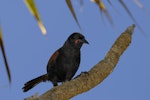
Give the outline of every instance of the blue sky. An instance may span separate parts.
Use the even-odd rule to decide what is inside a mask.
[[[12,78],[12,82],[11,86],[9,86],[4,63],[3,61],[2,54],[0,54],[0,95],[1,99],[6,100],[12,99],[15,100],[21,100],[26,97],[30,96],[38,92],[40,95],[53,87],[50,82],[42,83],[37,86],[28,92],[27,93],[23,93],[21,88],[23,87],[24,83],[31,79],[43,74],[46,73],[46,66],[50,56],[52,55],[55,50],[62,46],[64,42],[69,35],[74,32],[81,32],[74,20],[64,0],[59,0],[59,2],[55,0],[36,0],[37,5],[43,22],[47,30],[48,34],[45,36],[42,35],[37,23],[30,13],[22,0],[1,0],[0,7],[0,23],[2,27],[3,34],[3,38],[7,55],[7,57],[11,71]],[[146,12],[136,6],[133,1],[129,0],[125,0],[126,3],[133,13],[136,20],[141,26],[147,35],[145,36],[136,27],[133,37],[132,42],[128,49],[124,53],[121,57],[115,69],[111,75],[110,75],[99,85],[87,92],[79,95],[70,100],[90,100],[94,98],[95,100],[99,99],[104,100],[150,100],[150,78],[149,80],[150,72],[150,63],[149,59],[150,55],[150,45],[149,47],[150,39],[149,29],[150,17],[150,1],[146,0],[141,0],[141,2],[146,8]],[[113,29],[107,20],[104,16],[104,24],[100,14],[99,8],[95,4],[90,2],[90,0],[84,2],[84,7],[83,5],[82,11],[77,0],[72,3],[75,8],[78,19],[83,30],[82,35],[83,33],[91,45],[83,45],[81,52],[82,52],[80,68],[76,74],[77,75],[83,71],[87,71],[91,69],[94,65],[104,58],[106,54],[114,42],[117,37],[129,26],[134,23],[130,18],[122,7],[117,0],[113,3],[118,10],[118,14],[106,1],[105,3],[111,15],[115,25]]]

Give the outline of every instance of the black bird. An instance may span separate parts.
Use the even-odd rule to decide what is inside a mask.
[[[57,86],[58,84],[56,83],[61,82],[63,82],[70,81],[75,74],[78,69],[78,68],[80,64],[80,48],[82,47],[83,43],[89,44],[88,42],[82,34],[76,32],[72,34],[71,34],[66,41],[62,47],[55,51],[53,55],[51,57],[47,65],[47,73],[36,78],[31,80],[24,84],[23,91],[26,92],[41,82],[44,82],[48,80],[52,82],[53,86]]]

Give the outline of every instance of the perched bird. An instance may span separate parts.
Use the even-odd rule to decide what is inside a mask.
[[[58,84],[56,83],[61,82],[63,82],[70,81],[75,74],[78,69],[78,68],[80,64],[80,48],[82,47],[83,43],[89,44],[88,42],[82,34],[76,32],[76,33],[71,34],[65,42],[63,46],[54,52],[54,54],[53,54],[48,62],[47,67],[47,73],[36,78],[31,80],[24,84],[23,91],[26,92],[41,82],[44,82],[48,80],[52,82],[53,86],[57,86]]]

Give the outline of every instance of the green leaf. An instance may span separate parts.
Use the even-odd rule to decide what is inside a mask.
[[[43,34],[44,35],[46,35],[46,30],[43,24],[38,11],[36,6],[34,0],[24,0],[25,3],[32,15],[34,16],[38,23],[39,27]]]
[[[100,10],[101,11],[106,15],[106,16],[112,26],[114,26],[113,21],[110,15],[105,6],[101,0],[93,0],[91,1],[95,3],[99,6]]]
[[[4,61],[7,74],[9,81],[10,84],[11,82],[11,76],[9,67],[6,57],[5,48],[4,50],[4,45],[2,37],[2,30],[0,26],[0,48],[1,48]]]
[[[69,9],[75,20],[77,24],[81,31],[81,27],[76,16],[74,9],[72,5],[71,0],[66,0],[67,6],[68,4]]]
[[[126,5],[123,1],[124,0],[119,0],[120,3],[124,8],[130,17],[134,22],[137,26],[140,31],[145,34],[145,33],[141,27],[137,22],[130,11]]]

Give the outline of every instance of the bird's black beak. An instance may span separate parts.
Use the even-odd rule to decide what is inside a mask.
[[[89,42],[85,39],[83,39],[83,43],[89,44]]]

